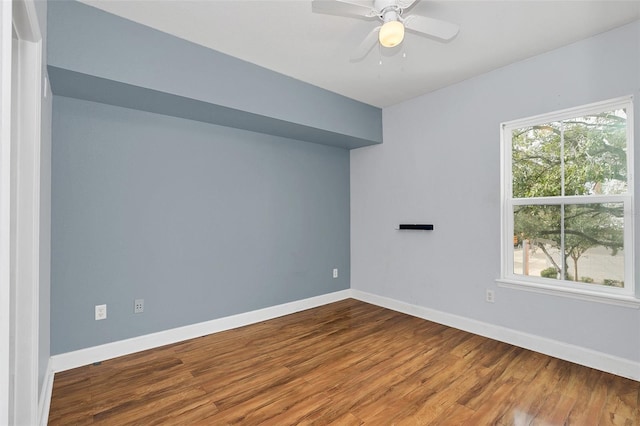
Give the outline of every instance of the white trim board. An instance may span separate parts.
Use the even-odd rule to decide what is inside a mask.
[[[0,4],[0,170],[0,424],[9,424],[12,399],[12,375],[11,318],[10,313],[12,309],[11,300],[11,254],[12,250],[11,241],[11,166],[11,102],[12,36],[12,3],[3,1]]]
[[[51,371],[55,373],[137,352],[183,341],[268,320],[350,298],[351,293],[349,289],[340,291],[239,314],[141,336],[52,356],[50,360]]]
[[[40,197],[41,99],[42,41],[33,42],[20,39],[14,42],[18,52],[18,84],[13,86],[19,90],[18,99],[17,124],[16,215],[15,269],[15,312],[15,345],[14,350],[16,379],[14,384],[15,400],[15,419],[17,423],[31,424],[36,421],[38,400],[39,303],[40,233]],[[37,23],[32,23],[31,31],[37,28]],[[35,11],[30,16],[35,18]]]
[[[9,355],[9,386],[7,395],[4,374],[0,377],[0,424],[6,420],[9,424],[35,424],[38,416],[39,294],[40,262],[40,180],[42,57],[42,39],[34,0],[14,0],[6,7],[4,1],[2,8],[2,90],[9,77],[10,89],[2,93],[2,167],[8,166],[10,173],[0,176],[2,193],[9,187],[10,193],[8,200],[4,194],[0,199],[0,233],[3,241],[9,239],[9,251],[15,257],[7,259],[5,242],[0,249],[0,263],[5,270],[9,270],[9,282],[5,284],[6,276],[0,277],[2,287],[8,286],[8,320],[10,335],[6,341],[6,328],[0,330],[1,343],[6,349],[0,353],[0,362],[4,368],[7,351]],[[3,290],[0,298],[3,302],[1,309],[5,309],[7,290]],[[4,140],[7,135],[4,125],[10,128],[10,141]],[[6,37],[10,38],[10,47],[5,53]],[[9,58],[11,66],[11,75],[5,75],[9,70],[6,62]],[[8,16],[11,11],[11,22]]]
[[[468,318],[407,303],[357,290],[351,288],[351,297],[358,300],[434,322],[530,350],[578,364],[634,380],[640,381],[640,363],[582,347],[543,337],[483,322]]]
[[[42,426],[46,426],[48,423],[49,414],[55,373],[51,368],[51,358],[48,363],[42,387],[40,393],[38,408],[38,425]]]

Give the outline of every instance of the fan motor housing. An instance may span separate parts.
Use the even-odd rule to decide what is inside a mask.
[[[392,11],[395,16],[395,20],[402,13],[402,9],[398,4],[397,0],[374,0],[373,4],[373,8],[378,12],[380,17],[387,21],[387,15],[391,13]]]

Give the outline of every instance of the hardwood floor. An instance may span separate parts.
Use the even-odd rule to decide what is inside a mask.
[[[74,425],[97,424],[122,425],[180,424],[221,425],[231,424],[254,425],[332,424],[341,425],[564,425],[640,425],[640,383],[354,300],[346,300],[261,323],[143,352],[56,374],[49,418],[49,425]]]

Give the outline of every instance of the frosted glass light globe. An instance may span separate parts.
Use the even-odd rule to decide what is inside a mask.
[[[396,46],[402,42],[404,37],[404,25],[399,21],[392,20],[387,22],[380,28],[379,35],[379,41],[382,46],[387,47],[392,47]]]

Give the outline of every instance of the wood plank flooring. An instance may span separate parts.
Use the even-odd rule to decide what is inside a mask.
[[[135,354],[56,374],[49,418],[49,425],[85,425],[89,424],[132,425],[172,424],[179,425],[295,425],[566,425],[640,425],[640,382],[622,378],[358,301],[350,299],[265,322]]]

